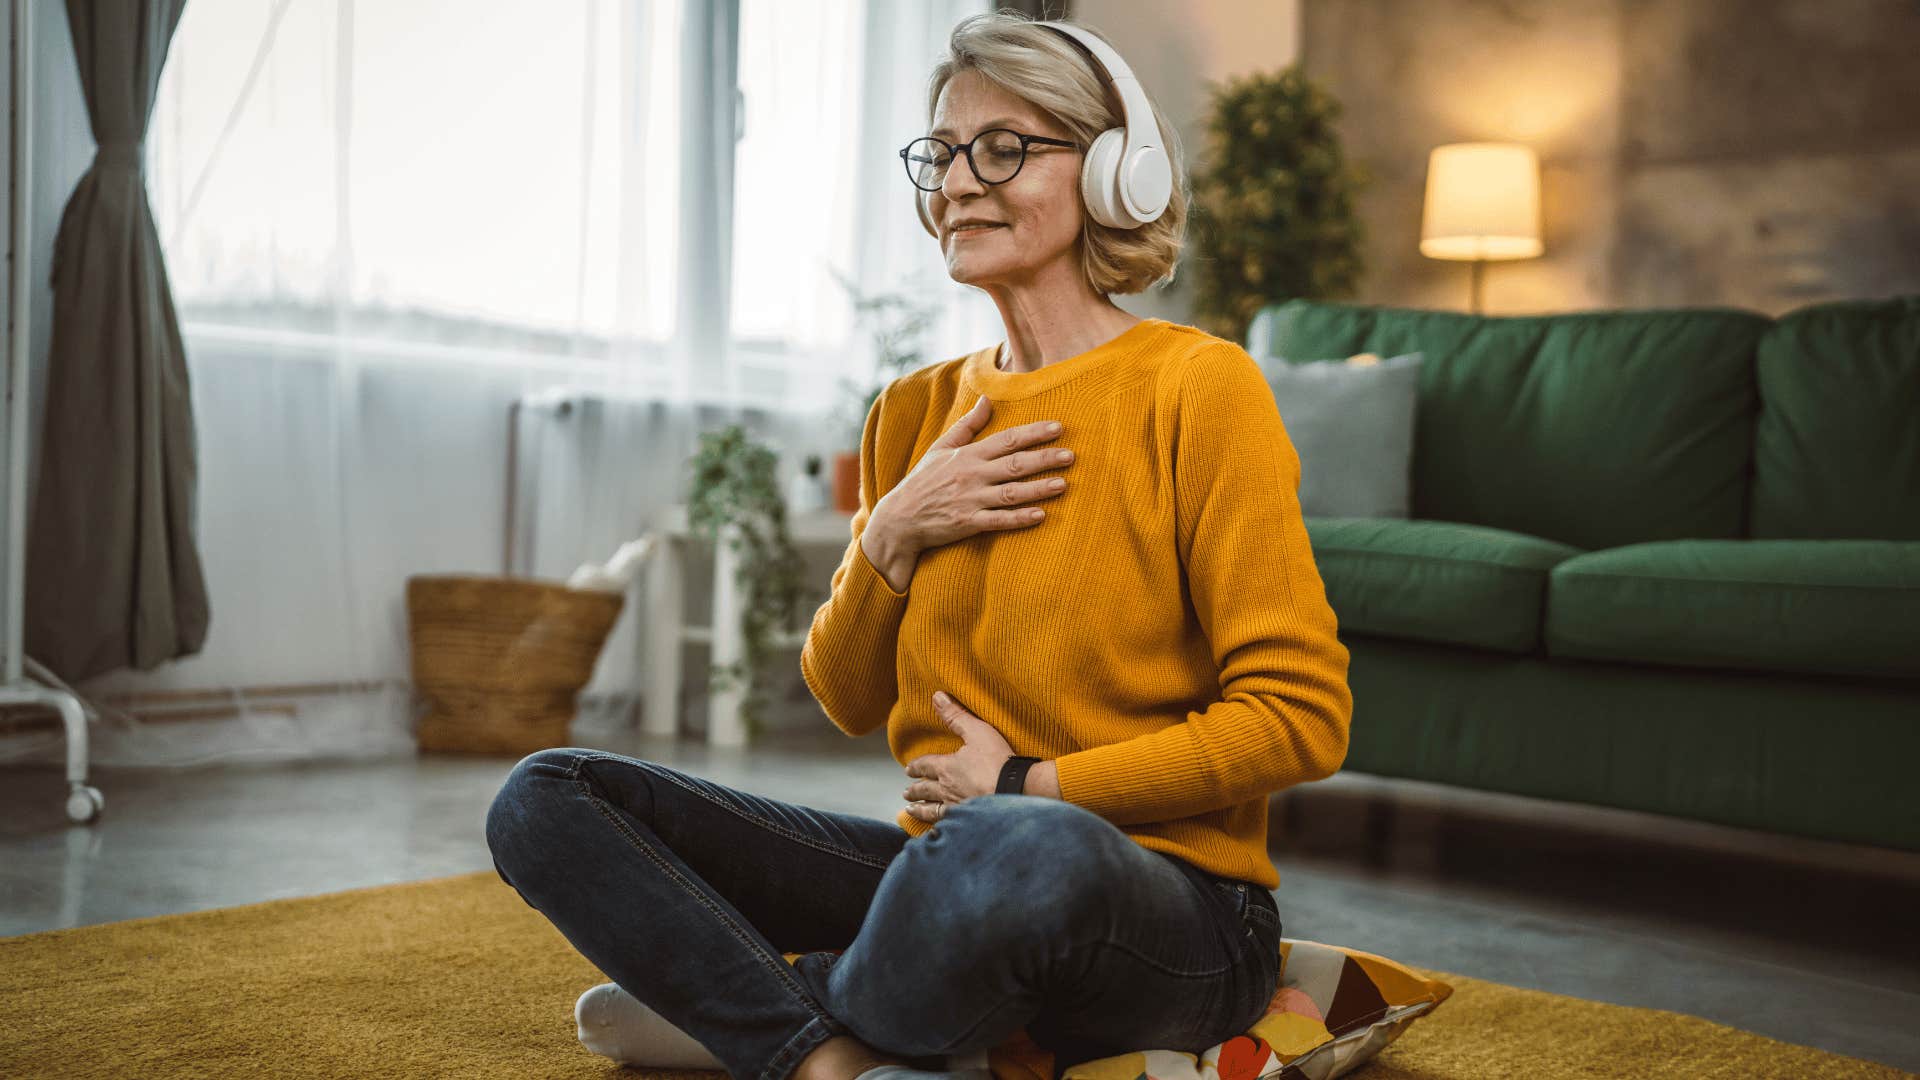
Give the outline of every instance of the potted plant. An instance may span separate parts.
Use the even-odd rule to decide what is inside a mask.
[[[777,455],[768,448],[753,441],[737,423],[716,432],[702,432],[700,450],[690,461],[692,480],[688,514],[690,531],[716,544],[725,525],[738,526],[730,546],[739,558],[736,579],[741,585],[743,657],[734,664],[710,664],[711,686],[720,691],[738,686],[745,693],[740,709],[750,741],[760,736],[766,698],[757,678],[777,647],[772,637],[777,627],[796,633],[807,595],[804,560],[793,544],[787,526],[787,511],[776,480]]]
[[[850,296],[856,313],[856,325],[872,325],[880,375],[878,380],[867,386],[842,377],[841,384],[848,396],[848,404],[841,420],[849,449],[835,454],[833,473],[833,504],[840,513],[852,513],[858,509],[860,472],[859,447],[866,419],[877,397],[894,378],[925,365],[922,337],[938,314],[940,304],[914,301],[916,295],[926,295],[926,289],[865,294],[835,268],[829,270]]]
[[[1370,179],[1363,164],[1346,162],[1334,123],[1340,112],[1339,103],[1294,65],[1274,73],[1232,77],[1212,89],[1207,133],[1209,165],[1192,176],[1195,243],[1193,317],[1196,326],[1229,340],[1241,340],[1260,307],[1284,298],[1338,299],[1354,293],[1362,273],[1362,226],[1354,209],[1354,196]]]

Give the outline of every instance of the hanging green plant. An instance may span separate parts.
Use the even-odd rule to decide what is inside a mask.
[[[1335,123],[1342,109],[1337,100],[1294,65],[1278,71],[1230,78],[1212,88],[1207,134],[1207,167],[1192,174],[1194,251],[1193,324],[1219,337],[1241,342],[1259,308],[1291,298],[1338,299],[1355,294],[1363,271],[1363,226],[1354,208],[1355,195],[1371,181],[1365,164],[1346,162]]]
[[[692,476],[689,516],[689,530],[717,545],[722,529],[729,524],[739,526],[731,547],[738,558],[736,576],[742,595],[743,658],[731,664],[710,664],[711,686],[719,692],[740,687],[744,692],[741,711],[750,741],[761,735],[767,698],[758,677],[776,653],[775,631],[795,633],[808,595],[804,561],[792,542],[787,524],[786,505],[779,491],[776,476],[778,455],[752,440],[739,424],[714,432],[702,432],[700,450],[690,461]]]

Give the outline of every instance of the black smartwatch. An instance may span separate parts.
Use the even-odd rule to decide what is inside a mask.
[[[1039,757],[1015,755],[1008,758],[1002,767],[995,793],[1003,794],[1007,793],[1020,794],[1024,793],[1025,778],[1032,766],[1044,759]]]

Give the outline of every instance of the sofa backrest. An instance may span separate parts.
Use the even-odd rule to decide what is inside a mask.
[[[1920,540],[1920,295],[1890,299],[1816,304],[1783,315],[1758,344],[1757,373],[1760,398],[1749,534],[1757,538],[1839,538]]]
[[[1295,299],[1261,309],[1250,328],[1247,349],[1260,363],[1305,362],[1372,352],[1383,358],[1415,351],[1424,353],[1415,418],[1412,516],[1504,528],[1591,549],[1665,539],[1745,536],[1757,399],[1754,356],[1771,320],[1757,313],[1725,308],[1599,311],[1535,316],[1491,316]]]

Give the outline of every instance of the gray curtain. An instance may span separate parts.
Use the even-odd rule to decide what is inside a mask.
[[[186,0],[67,0],[67,14],[97,153],[65,207],[52,252],[53,319],[39,476],[28,530],[25,645],[27,652],[65,679],[76,680],[129,665],[143,670],[202,648],[210,615],[195,539],[196,444],[185,355],[144,182],[142,145],[160,73]]]

